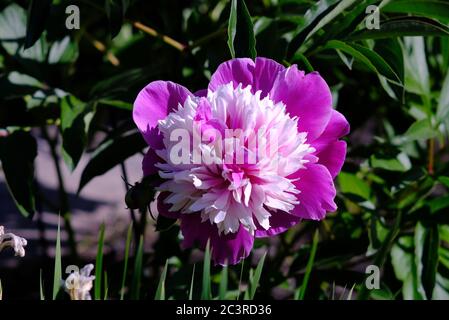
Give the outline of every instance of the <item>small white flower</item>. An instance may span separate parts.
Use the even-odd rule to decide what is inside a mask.
[[[95,276],[90,275],[94,268],[93,264],[88,264],[79,271],[72,272],[66,279],[63,284],[65,290],[70,296],[71,300],[91,300],[90,290],[92,289],[93,285],[93,280],[95,280]]]
[[[15,256],[25,257],[25,250],[24,248],[27,244],[27,240],[12,233],[5,233],[4,231],[4,227],[0,225],[0,252],[4,249],[8,247],[12,247],[15,252]]]

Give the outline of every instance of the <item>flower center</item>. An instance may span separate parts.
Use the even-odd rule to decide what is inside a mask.
[[[301,191],[296,189],[289,176],[302,168],[308,161],[306,156],[315,151],[306,141],[307,133],[298,133],[298,118],[289,116],[283,103],[276,103],[268,97],[261,99],[261,92],[252,93],[250,86],[244,88],[240,85],[235,89],[231,83],[208,92],[207,97],[200,97],[189,98],[165,119],[160,121],[158,126],[163,135],[164,149],[155,151],[166,162],[157,164],[160,171],[160,176],[166,180],[160,187],[160,191],[169,192],[165,202],[171,205],[170,210],[188,214],[200,212],[203,220],[216,224],[219,232],[227,234],[237,232],[241,225],[251,232],[260,228],[269,229],[271,212],[278,210],[290,212],[298,202],[296,195]]]

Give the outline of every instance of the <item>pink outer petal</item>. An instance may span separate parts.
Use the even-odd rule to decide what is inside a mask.
[[[211,251],[211,255],[214,262],[221,265],[236,264],[249,255],[253,246],[254,238],[250,233],[241,226],[236,233],[225,235],[219,235],[217,227],[215,225],[211,225],[209,221],[201,222],[200,214],[181,214],[181,229],[184,239],[181,245],[184,249],[192,247],[196,244],[202,249],[205,249],[208,239],[210,239]]]
[[[269,237],[277,235],[283,232],[292,227],[301,221],[301,218],[282,211],[271,212],[270,223],[270,229],[266,230],[259,226],[255,233],[255,237],[258,238]]]
[[[329,171],[333,179],[337,176],[341,169],[344,163],[346,155],[346,141],[334,141],[326,146],[321,152],[316,155],[319,157],[319,163],[325,166]]]
[[[260,90],[262,91],[261,98],[263,98],[269,93],[273,86],[274,82],[276,79],[278,74],[282,71],[286,69],[284,66],[278,63],[273,60],[265,58],[256,58],[255,65],[254,77],[253,82],[253,92]]]
[[[315,163],[316,164],[307,164],[305,169],[299,170],[288,178],[294,179],[299,178],[299,180],[293,182],[300,192],[297,197],[300,202],[300,204],[295,207],[291,213],[296,216],[305,219],[320,220],[324,218],[327,212],[334,212],[337,208],[334,199],[336,195],[336,191],[332,177],[328,170],[324,165]]]
[[[350,128],[349,124],[343,115],[336,110],[332,110],[331,117],[324,131],[320,136],[320,137],[313,141],[312,146],[316,149],[316,153],[318,154],[330,144],[334,142],[345,135],[349,134]]]
[[[312,145],[316,150],[315,154],[319,159],[319,163],[324,165],[327,167],[333,178],[335,178],[343,166],[346,155],[346,143],[343,141],[339,141],[338,139],[348,134],[350,129],[349,124],[343,115],[333,109],[331,118],[326,128],[319,138],[314,141]]]
[[[287,110],[291,116],[299,116],[298,127],[298,132],[307,132],[307,139],[309,143],[313,141],[323,133],[330,119],[332,111],[332,97],[330,89],[324,79],[320,76],[318,72],[313,72],[305,75],[303,71],[299,71],[295,64],[287,69],[279,73],[277,78],[274,83],[270,94],[270,98],[277,102],[282,101],[286,106]]]
[[[142,168],[144,176],[153,175],[153,174],[157,174],[159,170],[155,165],[157,163],[162,161],[156,154],[154,150],[150,147],[144,157],[142,161]]]
[[[182,86],[168,81],[154,81],[149,84],[143,89],[139,93],[134,103],[133,114],[134,121],[148,144],[154,149],[160,149],[162,146],[162,138],[158,129],[157,128],[158,121],[165,118],[172,109],[177,107],[179,103],[183,103],[188,96],[192,96],[189,90]]]
[[[210,83],[208,88],[214,92],[219,86],[232,82],[236,88],[241,83],[245,87],[251,84],[253,93],[259,90],[262,90],[261,98],[265,97],[271,89],[278,73],[285,69],[285,67],[271,59],[257,57],[255,61],[247,58],[238,58],[223,63],[217,68],[216,72],[212,75]]]

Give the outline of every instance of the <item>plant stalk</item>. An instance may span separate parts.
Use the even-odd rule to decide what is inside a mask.
[[[68,196],[65,187],[64,179],[59,161],[60,159],[58,154],[56,150],[57,144],[57,138],[54,139],[50,138],[46,127],[43,127],[42,130],[44,137],[47,141],[50,147],[50,150],[56,171],[58,180],[59,190],[60,213],[64,220],[64,225],[68,235],[68,241],[71,253],[73,257],[77,261],[78,256],[74,231],[71,224],[70,217],[71,216],[70,211]]]

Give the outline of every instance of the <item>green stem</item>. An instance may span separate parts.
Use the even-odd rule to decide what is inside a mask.
[[[60,213],[64,220],[64,225],[68,235],[68,241],[72,256],[76,259],[78,258],[75,236],[74,230],[71,225],[70,216],[70,209],[69,204],[68,195],[65,188],[64,180],[59,160],[60,160],[59,156],[56,150],[57,146],[57,139],[52,139],[49,135],[46,127],[42,127],[42,132],[44,137],[47,141],[50,147],[50,150],[56,171],[58,180],[59,190]]]
[[[139,235],[139,224],[136,218],[135,212],[133,209],[129,208],[131,218],[133,227],[134,238],[136,245],[136,249],[139,242],[140,233]],[[126,191],[130,190],[129,189],[128,182],[128,176],[125,164],[126,163],[122,162],[120,164],[122,175],[125,181],[124,182]]]

